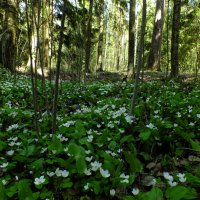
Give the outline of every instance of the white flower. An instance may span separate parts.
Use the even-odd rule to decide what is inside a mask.
[[[133,117],[129,115],[126,115],[125,118],[126,120],[130,125],[133,121]]]
[[[179,112],[175,113],[178,115],[176,116],[180,118],[181,117],[181,113]]]
[[[50,177],[54,176],[56,174],[53,172],[48,172],[47,170],[47,175]]]
[[[1,168],[6,168],[8,166],[8,162],[6,163],[2,163],[4,164],[0,165]]]
[[[200,118],[200,114],[195,115],[198,117],[196,118]]]
[[[169,181],[173,181],[173,176],[172,176],[167,172],[163,172],[163,174],[164,178],[168,180]]]
[[[129,180],[128,179],[124,179],[124,180],[119,181],[122,183],[129,183]]]
[[[179,179],[179,181],[183,183],[186,182],[186,178],[184,173],[178,173],[177,176]]]
[[[91,163],[92,169],[92,171],[97,171],[102,165],[102,163],[95,161]]]
[[[69,174],[70,173],[66,170],[63,170],[61,173],[62,177],[64,177],[64,178],[68,176]]]
[[[191,121],[189,125],[191,126],[193,126],[196,125],[192,122]]]
[[[93,156],[89,157],[86,157],[85,160],[89,162],[91,162],[91,161],[93,158]]]
[[[111,189],[110,191],[110,195],[113,196],[114,196],[116,192],[115,189]]]
[[[85,190],[88,190],[89,188],[89,183],[87,183],[84,187]]]
[[[62,169],[61,171],[58,167],[55,172],[56,176],[60,177],[61,175],[62,177]]]
[[[10,156],[14,154],[14,150],[10,150],[5,153]]]
[[[123,172],[120,176],[120,178],[129,179],[129,175],[125,175]]]
[[[12,124],[14,125],[10,125],[7,129],[7,131],[10,131],[14,129],[16,129],[20,126],[17,124]]]
[[[147,125],[146,126],[146,127],[152,129],[156,127],[151,123]]]
[[[12,141],[7,145],[12,146],[16,145],[15,144],[15,143],[16,142]]]
[[[4,185],[8,184],[7,183],[7,182],[4,178],[2,181],[3,186]]]
[[[174,127],[177,127],[179,125],[175,123],[174,122]]]
[[[91,175],[91,169],[85,169],[84,172],[87,176]]]
[[[138,195],[139,193],[139,189],[137,188],[133,188],[132,191],[133,196],[134,195]]]
[[[107,170],[103,170],[105,169],[100,168],[100,172],[101,174],[104,178],[108,178],[110,175],[109,171]]]
[[[177,185],[177,182],[174,182],[170,180],[169,179],[168,183],[171,187],[172,185],[172,187]]]
[[[45,182],[45,180],[44,176],[39,177],[41,178],[35,178],[34,184],[37,185],[39,185]]]
[[[87,139],[88,142],[92,142],[93,140],[93,135],[89,135]]]

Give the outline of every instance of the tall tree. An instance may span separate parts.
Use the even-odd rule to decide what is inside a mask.
[[[161,70],[160,65],[160,56],[161,48],[162,36],[164,20],[164,10],[165,0],[157,0],[156,4],[156,8],[154,24],[153,32],[152,36],[151,47],[148,60],[147,67],[147,68],[151,69],[155,69],[158,71],[160,71]]]
[[[87,26],[86,33],[86,40],[85,55],[85,73],[83,74],[90,72],[90,65],[91,49],[91,39],[92,23],[93,7],[93,0],[90,0],[89,13]]]
[[[178,75],[179,69],[179,59],[178,55],[179,47],[179,38],[180,22],[181,4],[181,0],[174,0],[173,18],[172,25],[172,30],[171,47],[171,75],[172,77],[176,77]]]
[[[129,17],[129,38],[128,55],[128,65],[127,74],[129,80],[132,76],[134,69],[134,62],[135,46],[135,13],[136,1],[134,0],[130,0],[130,4]]]
[[[0,42],[0,64],[1,64],[6,68],[12,71],[16,70],[15,69],[16,61],[16,51],[17,51],[16,47],[17,27],[18,15],[17,11],[18,11],[17,5],[15,0],[1,0],[0,3],[0,7],[3,11],[3,21],[1,37]]]

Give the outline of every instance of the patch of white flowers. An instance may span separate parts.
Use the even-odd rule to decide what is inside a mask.
[[[8,131],[15,130],[19,128],[19,125],[17,124],[12,124],[14,125],[10,125],[6,130]]]
[[[121,179],[123,179],[119,182],[124,183],[129,183],[129,175],[125,175],[123,172],[120,176]]]
[[[43,184],[45,181],[45,180],[44,176],[42,176],[38,178],[35,178],[34,184],[37,185]]]

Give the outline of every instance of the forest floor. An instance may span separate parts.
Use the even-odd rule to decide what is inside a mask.
[[[0,127],[0,200],[17,199],[21,200],[28,199],[51,199],[60,200],[64,199],[99,200],[111,199],[128,200],[175,200],[200,199],[200,84],[198,80],[193,80],[188,77],[175,80],[159,80],[161,75],[147,73],[145,83],[140,82],[134,113],[130,115],[130,106],[133,84],[121,80],[123,76],[111,73],[102,73],[99,77],[101,81],[89,81],[84,84],[77,82],[63,81],[59,93],[57,119],[57,131],[53,135],[51,128],[52,119],[51,110],[53,95],[52,85],[47,81],[45,94],[40,80],[38,80],[37,97],[37,115],[34,114],[32,91],[30,76],[20,75],[13,75],[0,68]],[[40,129],[37,136],[35,129],[35,121]],[[115,77],[110,81],[109,76]]]

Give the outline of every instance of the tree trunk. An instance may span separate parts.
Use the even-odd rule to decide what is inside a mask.
[[[133,114],[135,103],[138,87],[139,76],[142,63],[143,52],[144,48],[144,40],[146,25],[146,0],[143,0],[142,18],[142,22],[140,35],[140,39],[138,55],[138,59],[136,72],[136,76],[134,81],[134,85],[131,101],[130,115],[132,116]]]
[[[1,36],[0,45],[0,64],[4,65],[3,66],[11,71],[15,71],[16,59],[16,54],[17,50],[16,45],[16,39],[17,21],[18,21],[17,16],[17,6],[14,0],[6,0],[8,1],[2,0],[0,6],[1,10],[2,8],[4,12],[3,17],[3,23]]]
[[[59,82],[60,68],[61,60],[61,56],[63,40],[63,35],[64,27],[66,12],[66,4],[67,0],[62,0],[64,1],[63,6],[63,10],[61,22],[61,26],[59,40],[57,56],[56,71],[56,75],[55,86],[54,93],[53,108],[52,113],[53,111],[52,129],[52,133],[54,134],[56,130],[56,124],[57,118],[56,120],[57,114],[57,108],[58,96]]]
[[[86,35],[87,33],[86,37],[86,41],[85,54],[85,73],[83,74],[88,73],[90,72],[90,65],[91,49],[91,32],[92,26],[91,28],[92,24],[92,16],[93,4],[93,0],[90,0],[89,15],[87,26]]]
[[[152,69],[156,69],[157,71],[161,71],[160,64],[160,54],[161,50],[162,36],[164,20],[164,10],[165,0],[157,0],[156,7],[155,18],[153,31],[152,38],[151,47],[148,60],[147,68]]]
[[[104,0],[103,0],[99,2],[100,6],[99,4],[99,13],[98,11],[99,17],[98,21],[99,29],[99,34],[98,43],[97,52],[97,56],[96,71],[103,71],[103,62],[102,64],[103,56],[103,42],[104,36],[103,38],[104,32],[104,22],[103,24],[104,20],[103,18],[104,16]]]
[[[130,81],[131,77],[133,77],[134,66],[134,62],[135,46],[135,11],[136,1],[134,0],[130,0],[130,4],[129,17],[129,39],[128,56],[128,62],[127,77]]]
[[[179,36],[180,22],[181,4],[181,0],[174,0],[173,20],[172,25],[172,30],[171,47],[171,75],[172,77],[176,77],[178,75],[179,71],[179,60],[178,56],[179,44]]]

